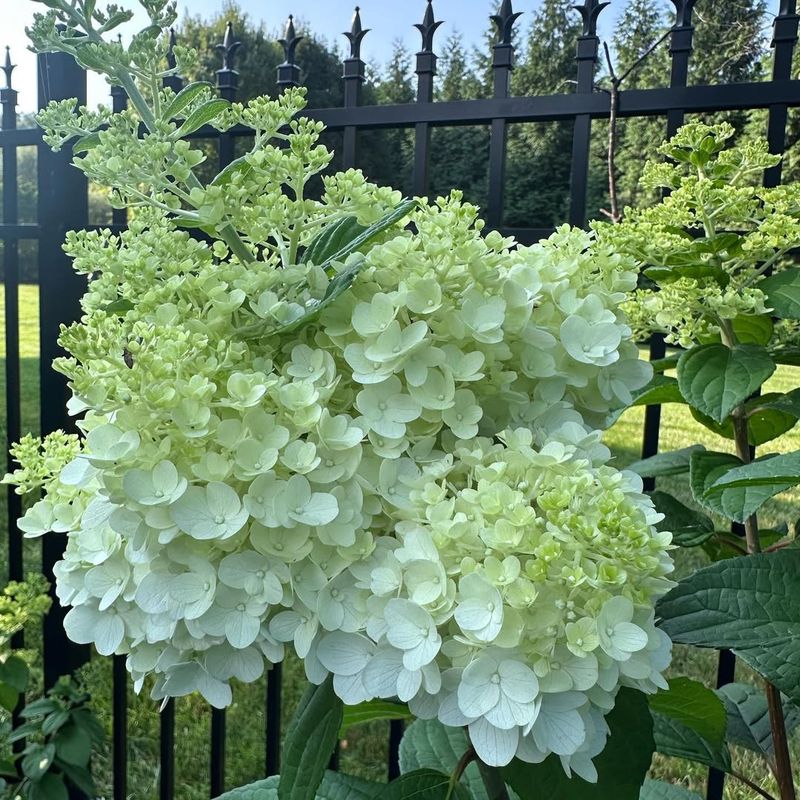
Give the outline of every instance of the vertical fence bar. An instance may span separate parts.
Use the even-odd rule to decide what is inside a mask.
[[[210,775],[210,795],[213,799],[225,791],[227,719],[225,709],[211,708],[210,748],[211,752]],[[216,73],[216,85],[221,97],[229,102],[234,102],[236,98],[239,74],[234,68],[236,54],[242,43],[235,39],[232,22],[228,21],[222,42],[215,47],[221,55],[222,63],[221,67]],[[223,132],[218,135],[218,165],[220,170],[229,165],[234,159],[234,139],[229,133]]]
[[[575,117],[574,127],[570,185],[570,205],[569,220],[572,225],[583,227],[586,222],[586,212],[591,136],[591,116],[587,114],[580,114]],[[583,25],[582,34],[578,37],[576,58],[577,62],[577,70],[576,93],[589,94],[594,91],[594,78],[598,60],[599,40],[597,33],[597,21],[600,13],[610,3],[597,0],[584,0],[583,4],[575,7],[582,17]]]
[[[72,153],[68,145],[55,154],[43,141],[38,146],[39,293],[40,303],[40,408],[41,430],[43,434],[59,429],[72,430],[75,426],[65,410],[69,392],[65,378],[53,370],[51,365],[54,358],[64,354],[57,343],[60,325],[78,319],[80,315],[80,299],[86,287],[85,279],[74,272],[62,246],[68,230],[85,228],[88,224],[88,196],[86,176],[71,165]],[[89,646],[73,644],[65,635],[63,621],[66,611],[56,599],[53,584],[53,566],[61,558],[66,542],[65,535],[49,533],[43,537],[43,572],[51,583],[52,606],[44,621],[44,677],[46,686],[52,686],[59,676],[72,673],[89,659]],[[51,100],[77,98],[79,105],[86,105],[86,74],[69,55],[61,53],[38,54],[38,104],[41,109]]]
[[[434,80],[437,67],[437,57],[433,49],[433,38],[436,31],[443,22],[435,20],[432,0],[428,0],[422,23],[414,24],[422,38],[421,48],[416,55],[417,95],[416,99],[418,103],[433,103]],[[414,130],[413,193],[417,196],[428,196],[430,184],[429,168],[431,135],[431,129],[429,123],[416,123]]]
[[[3,242],[3,263],[5,310],[5,352],[6,454],[8,472],[14,471],[14,462],[9,451],[11,444],[19,440],[21,432],[19,309],[19,247],[17,238],[5,238]],[[22,511],[21,498],[10,484],[6,491],[7,505],[8,581],[20,581],[24,576],[22,535],[16,525]],[[3,188],[2,195],[3,223],[7,225],[18,224],[17,149],[15,145],[5,145],[2,149]],[[18,93],[12,88],[11,76],[15,66],[11,64],[10,49],[6,47],[5,61],[2,70],[5,76],[5,86],[0,91],[0,130],[16,130],[16,109]],[[19,715],[24,705],[24,695],[12,714],[12,723],[15,728],[23,721]],[[19,630],[11,639],[11,647],[15,649],[24,647],[24,632]],[[24,740],[17,740],[12,745],[13,753],[21,753],[25,746]]]
[[[113,656],[112,679],[112,748],[113,796],[114,800],[128,800],[127,774],[128,758],[127,751],[128,701],[127,703],[128,677],[124,655]],[[111,86],[112,110],[116,113],[126,110],[128,98],[125,90],[118,86]],[[127,224],[127,211],[123,208],[113,208],[112,213],[112,223],[115,227],[122,228]]]
[[[175,709],[175,699],[170,699],[161,710],[160,717],[160,764],[159,787],[159,800],[174,800],[175,778],[174,755]]]
[[[360,8],[356,6],[351,26],[351,30],[343,34],[348,40],[351,54],[343,62],[344,100],[344,108],[351,108],[361,105],[362,86],[365,79],[365,64],[361,57],[361,42],[369,30],[362,27],[360,15]],[[343,133],[343,169],[355,168],[357,157],[357,129],[353,126],[345,126]]]
[[[266,701],[267,716],[266,721],[266,737],[265,770],[268,777],[279,773],[280,764],[281,710],[282,665],[278,663],[273,665],[267,674]]]
[[[216,85],[221,97],[230,102],[235,101],[238,88],[239,73],[234,69],[234,60],[237,51],[242,43],[235,39],[232,24],[229,20],[226,26],[223,42],[215,47],[221,53],[222,63],[221,69],[216,71]],[[219,168],[223,169],[234,160],[234,139],[228,132],[221,132],[218,137],[218,148]]]
[[[510,77],[514,64],[513,25],[522,12],[513,12],[511,0],[503,0],[497,14],[490,16],[497,32],[497,40],[493,47],[492,71],[493,77],[493,98],[509,97]],[[487,206],[487,222],[490,228],[500,228],[503,224],[506,154],[507,134],[507,122],[505,118],[492,119],[490,130],[489,167],[489,180]]]
[[[800,19],[797,13],[797,0],[781,0],[779,12],[774,21],[771,45],[774,51],[772,81],[785,81],[791,78],[792,65],[795,46],[798,40],[798,23]],[[786,140],[786,127],[788,119],[788,106],[784,104],[769,106],[767,137],[771,153],[784,153]],[[764,182],[765,187],[774,187],[780,183],[782,164],[781,163],[765,171]]]
[[[19,328],[19,251],[17,238],[6,238],[4,242],[3,266],[4,270],[5,314],[5,357],[7,448],[21,436]],[[8,579],[14,581],[22,580],[24,572],[22,538],[16,524],[21,512],[21,499],[12,486],[7,486],[8,562]],[[13,145],[5,145],[2,149],[3,187],[2,198],[4,225],[14,225],[18,223],[17,167],[17,148]],[[3,70],[5,77],[5,87],[0,90],[0,130],[12,130],[16,128],[16,109],[18,93],[12,88],[11,76],[15,67],[11,62],[10,51],[7,46]],[[21,632],[12,639],[12,648],[23,646],[23,636]],[[7,454],[7,469],[12,472],[14,466],[13,459]]]
[[[671,61],[670,88],[681,88],[687,86],[689,61],[692,50],[693,34],[692,14],[695,0],[672,0],[676,12],[675,19],[670,35],[670,53]],[[660,428],[662,409],[661,405],[647,405],[645,409],[641,458],[647,458],[656,454],[659,448]],[[649,345],[649,355],[651,362],[665,357],[666,352],[664,335],[655,332],[651,337]],[[682,109],[670,109],[667,113],[667,137],[673,136],[684,121],[684,113]],[[645,478],[643,482],[646,491],[652,491],[655,487],[655,478]]]

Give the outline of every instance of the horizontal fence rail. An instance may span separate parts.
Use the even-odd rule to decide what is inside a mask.
[[[592,125],[611,116],[611,96],[596,86],[599,48],[598,21],[608,2],[582,0],[576,8],[582,22],[576,44],[575,86],[571,93],[521,97],[511,95],[510,81],[515,61],[515,25],[520,15],[509,0],[503,0],[491,20],[495,33],[489,65],[491,97],[444,102],[433,99],[437,62],[435,36],[443,21],[436,19],[432,0],[428,0],[418,30],[422,42],[415,59],[415,103],[363,106],[366,66],[360,50],[367,31],[357,8],[347,34],[347,51],[342,63],[343,107],[310,109],[305,113],[341,135],[342,168],[359,167],[363,133],[375,130],[406,130],[412,133],[411,184],[416,195],[431,193],[431,136],[434,129],[481,125],[488,131],[486,220],[489,226],[527,245],[552,232],[551,227],[505,227],[504,207],[507,184],[509,126],[519,123],[567,122],[573,125],[568,209],[564,220],[580,226],[586,223]],[[3,172],[1,237],[4,267],[6,414],[8,445],[21,436],[19,311],[20,243],[37,242],[40,313],[40,431],[75,428],[65,409],[67,382],[49,366],[60,353],[56,340],[59,326],[79,317],[79,299],[86,285],[73,271],[61,247],[67,230],[90,227],[85,177],[71,165],[70,149],[55,154],[43,143],[39,129],[17,127],[18,93],[12,88],[13,64],[6,50],[4,88],[0,89],[0,144]],[[769,81],[687,86],[693,43],[695,6],[702,9],[704,0],[671,0],[675,17],[668,38],[670,69],[663,88],[619,90],[615,111],[619,118],[666,117],[664,136],[673,135],[688,114],[767,109],[767,135],[772,153],[784,152],[789,109],[800,106],[800,80],[793,79],[792,64],[798,29],[797,0],[775,2],[772,44],[774,58]],[[124,656],[114,656],[112,674],[112,759],[114,800],[124,800],[130,795],[128,771],[128,681]],[[45,682],[50,686],[60,675],[72,673],[89,658],[88,648],[67,641],[62,626],[64,610],[55,602],[44,623]],[[71,59],[61,54],[38,56],[39,108],[51,100],[76,97],[86,103],[86,75]],[[264,775],[276,774],[280,767],[282,670],[279,664],[268,673],[264,698],[265,730]],[[176,785],[176,704],[169,701],[160,713],[158,796],[161,800],[181,798],[181,787]],[[211,798],[226,789],[226,747],[229,736],[236,738],[225,711],[211,711],[208,777]],[[20,221],[18,211],[17,155],[20,148],[37,148],[38,191],[37,222]],[[230,23],[218,48],[221,64],[215,84],[223,98],[235,101],[238,90],[237,53],[241,46]],[[281,40],[285,60],[277,67],[277,89],[301,85],[301,66],[297,61],[298,34],[291,15]],[[21,512],[20,498],[8,489],[8,579],[20,580],[24,573],[23,547],[16,521]],[[236,140],[252,132],[237,126],[223,134],[207,127],[194,135],[217,141],[219,168],[233,161]],[[641,454],[645,458],[658,452],[661,411],[659,405],[646,408]],[[398,750],[404,724],[393,721],[388,727],[387,777],[399,775]],[[42,560],[45,573],[52,581],[52,570],[65,545],[61,534],[43,538]],[[707,791],[708,800],[722,799],[724,775],[711,769]],[[733,680],[734,658],[723,652],[718,677],[720,685]],[[664,339],[656,335],[650,342],[650,358],[664,357]],[[126,225],[125,210],[113,210],[111,229],[120,232]],[[125,93],[116,86],[111,92],[114,110],[126,107]],[[780,180],[780,165],[768,171],[765,183],[775,186]],[[178,92],[184,82],[174,73],[164,83]],[[170,49],[167,66],[176,66]]]

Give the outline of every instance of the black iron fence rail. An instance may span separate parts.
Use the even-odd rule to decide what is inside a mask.
[[[578,41],[575,92],[567,94],[525,97],[510,96],[509,85],[514,62],[512,29],[517,17],[509,0],[503,0],[493,20],[498,34],[492,50],[492,96],[485,99],[435,103],[433,90],[437,64],[433,41],[438,25],[430,0],[418,26],[422,42],[416,57],[416,103],[363,107],[361,94],[366,72],[360,49],[365,32],[357,11],[348,35],[349,51],[343,62],[344,107],[308,110],[308,114],[342,135],[342,163],[345,168],[359,165],[359,132],[371,130],[413,129],[412,185],[416,194],[428,195],[431,175],[431,132],[433,128],[478,125],[489,129],[487,216],[488,225],[527,244],[551,233],[550,227],[507,228],[503,224],[507,134],[511,124],[561,121],[573,122],[569,223],[585,225],[592,122],[610,117],[610,96],[595,86],[599,47],[596,20],[607,4],[598,0],[581,0],[576,8],[584,20]],[[50,369],[51,360],[60,353],[56,341],[59,325],[77,318],[85,280],[73,272],[61,246],[67,230],[89,227],[86,178],[70,165],[70,148],[54,154],[43,144],[39,129],[17,127],[17,93],[12,87],[12,64],[7,54],[5,65],[6,87],[0,90],[0,144],[3,174],[1,235],[5,293],[6,401],[8,443],[21,435],[19,328],[20,241],[38,242],[40,317],[40,420],[42,432],[74,425],[65,412],[67,389],[64,378]],[[671,64],[668,87],[618,92],[618,117],[665,116],[665,136],[675,132],[687,114],[767,108],[767,135],[772,152],[783,153],[789,109],[800,106],[800,80],[792,80],[791,68],[798,30],[797,0],[774,0],[773,65],[768,81],[710,86],[687,86],[694,28],[692,10],[704,0],[671,0],[676,13],[669,37]],[[112,735],[113,799],[128,798],[128,679],[123,655],[113,659]],[[86,98],[86,76],[69,57],[52,53],[38,57],[39,108],[51,100],[77,97],[82,104]],[[49,684],[83,664],[89,658],[89,649],[69,642],[62,631],[63,610],[56,603],[44,623],[45,680]],[[279,772],[282,667],[278,666],[268,674],[266,688],[265,775]],[[159,800],[174,800],[176,793],[175,701],[168,702],[160,716]],[[37,147],[38,169],[37,222],[19,222],[16,155],[20,147]],[[209,781],[212,798],[226,787],[226,713],[211,712]],[[24,572],[23,549],[16,521],[21,512],[19,497],[8,491],[8,579],[20,579]],[[235,36],[229,25],[221,46],[222,65],[216,76],[218,89],[227,100],[236,99]],[[298,39],[291,18],[283,41],[286,61],[278,67],[278,88],[298,85],[301,73],[294,56]],[[250,133],[239,126],[223,134],[205,128],[196,135],[217,140],[220,167],[232,161],[235,140]],[[658,452],[661,407],[647,407],[642,440],[643,457]],[[48,577],[62,552],[64,537],[50,535],[43,538],[43,566]],[[398,775],[397,753],[403,723],[390,723],[388,777]],[[710,800],[721,800],[724,775],[711,770],[707,795]],[[720,657],[719,683],[733,680],[733,657],[725,653]],[[664,339],[655,336],[650,345],[651,358],[664,356]],[[112,89],[113,108],[121,110],[127,101],[120,89]],[[125,228],[125,212],[113,211],[112,231]],[[780,179],[780,165],[767,172],[766,183],[774,186]],[[166,79],[176,91],[182,85],[179,77]]]

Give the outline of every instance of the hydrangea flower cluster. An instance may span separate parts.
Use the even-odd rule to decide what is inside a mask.
[[[653,603],[669,586],[669,538],[652,527],[659,518],[634,477],[605,465],[609,457],[598,432],[649,378],[619,306],[637,279],[628,264],[588,233],[564,227],[547,240],[525,248],[493,231],[483,236],[477,211],[456,192],[433,203],[420,200],[412,213],[331,270],[307,257],[320,233],[349,220],[368,226],[399,204],[399,194],[369,184],[357,170],[324,177],[321,200],[307,200],[301,187],[329,163],[315,123],[292,120],[304,104],[301,92],[288,92],[279,99],[226,110],[228,124],[244,118],[259,131],[289,130],[284,148],[259,135],[241,168],[206,189],[197,206],[241,209],[227,218],[253,256],[242,259],[224,243],[196,241],[158,208],[139,208],[127,231],[71,233],[66,247],[79,271],[91,274],[82,321],[63,329],[60,342],[71,355],[55,364],[69,379],[82,439],[57,434],[16,449],[22,467],[5,481],[45,493],[19,523],[28,536],[61,530],[68,541],[55,575],[68,635],[106,655],[124,653],[137,690],[151,677],[154,699],[200,691],[216,707],[231,702],[230,680],[253,681],[291,645],[316,683],[333,673],[335,690],[346,703],[396,695],[418,714],[469,727],[477,751],[487,764],[505,764],[515,755],[534,762],[552,752],[589,780],[606,735],[604,719],[621,684],[654,691],[669,660],[669,642],[653,626]]]

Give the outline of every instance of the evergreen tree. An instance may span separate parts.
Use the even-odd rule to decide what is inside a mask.
[[[568,212],[572,141],[572,124],[568,122],[516,124],[509,129],[505,213],[505,224],[514,227],[547,227],[565,221]],[[518,65],[512,76],[512,93],[522,96],[572,92],[576,72],[575,55],[576,42],[581,30],[580,18],[573,8],[573,0],[544,0],[530,26],[517,60]]]
[[[448,194],[454,186],[462,189],[466,200],[485,207],[487,195],[488,152],[489,134],[485,126],[460,126],[434,129],[432,133],[430,154],[431,170],[430,193],[434,196]],[[456,101],[477,98],[483,95],[483,85],[475,66],[464,44],[462,34],[455,32],[446,40],[438,66],[438,79],[433,98],[438,102]]]

